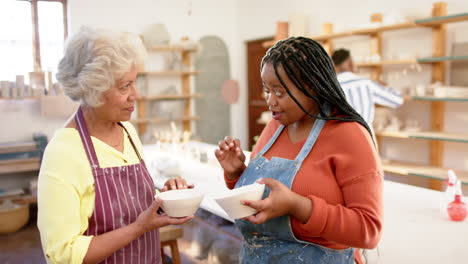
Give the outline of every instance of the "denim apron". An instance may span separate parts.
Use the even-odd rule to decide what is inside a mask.
[[[305,241],[298,240],[293,234],[289,215],[284,215],[279,217],[271,219],[261,224],[256,225],[244,220],[236,220],[236,224],[243,235],[244,239],[240,254],[240,262],[244,264],[255,263],[286,263],[290,264],[297,263],[314,263],[341,264],[354,263],[354,253],[353,248],[338,250],[328,248]],[[236,188],[254,183],[261,178],[272,178],[291,188],[294,179],[304,160],[308,155],[313,147],[326,121],[321,119],[316,119],[307,139],[300,152],[294,160],[290,160],[273,156],[269,161],[263,156],[271,147],[284,129],[283,124],[279,127],[273,136],[261,151],[252,159],[240,178],[235,187]],[[265,198],[270,194],[270,189],[266,188],[263,198]],[[329,114],[329,108],[325,111]]]

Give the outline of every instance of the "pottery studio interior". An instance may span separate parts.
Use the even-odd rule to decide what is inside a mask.
[[[255,0],[0,0],[0,264],[40,263],[221,263],[284,263],[449,264],[468,263],[468,72],[468,1],[464,0],[328,0]]]

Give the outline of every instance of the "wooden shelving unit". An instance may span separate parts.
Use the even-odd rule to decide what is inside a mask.
[[[150,77],[172,77],[181,78],[182,86],[182,94],[159,94],[142,96],[137,99],[138,117],[136,120],[132,120],[133,123],[137,124],[138,132],[141,135],[147,131],[148,124],[159,124],[173,121],[182,122],[184,131],[192,131],[192,122],[200,119],[199,117],[193,116],[192,109],[192,103],[193,99],[199,98],[203,95],[192,92],[190,78],[200,72],[195,70],[173,71],[144,71],[139,71],[139,75]],[[184,116],[179,118],[161,118],[148,116],[147,109],[148,102],[159,100],[186,100],[184,111]],[[197,48],[192,46],[188,47],[180,45],[162,45],[147,48],[148,52],[180,52],[182,57],[182,62],[185,68],[190,69],[192,65],[191,54],[197,50]]]
[[[35,152],[38,151],[38,145],[34,140],[29,142],[23,142],[7,143],[0,144],[0,155],[5,156],[6,154],[6,159],[0,159],[0,175],[2,174],[22,172],[38,171],[40,167],[40,157],[30,157],[26,158],[18,157],[8,157],[8,155],[18,153],[26,155],[31,152]]]
[[[188,47],[181,45],[156,45],[146,49],[150,52],[158,52],[156,51],[164,52],[162,51],[169,52],[193,52],[197,51],[197,48],[195,47]]]
[[[364,29],[359,29],[340,32],[333,32],[333,23],[324,23],[322,30],[323,34],[309,37],[317,41],[320,41],[330,55],[333,50],[333,39],[363,35],[369,36],[370,44],[370,54],[382,56],[382,33],[390,31],[417,28],[430,28],[432,32],[432,56],[427,58],[420,58],[386,61],[357,63],[358,67],[370,69],[370,77],[374,80],[379,80],[385,65],[432,64],[432,82],[438,82],[445,83],[446,63],[450,61],[468,60],[468,56],[446,56],[446,24],[451,23],[468,21],[468,12],[463,13],[447,15],[447,4],[443,2],[433,3],[432,17],[393,25],[386,25]],[[431,105],[431,132],[419,132],[411,133],[399,132],[393,133],[385,132],[379,133],[378,138],[379,142],[383,137],[412,138],[428,139],[430,145],[429,166],[400,163],[394,163],[384,166],[385,171],[399,174],[425,177],[430,178],[430,188],[440,190],[442,186],[442,181],[446,176],[447,171],[443,166],[443,143],[447,141],[467,143],[468,135],[462,134],[444,133],[444,126],[445,104],[449,102],[468,102],[468,98],[423,96],[413,96],[405,98],[407,102],[416,101],[428,101]],[[379,23],[383,21],[381,14],[373,14],[370,21]],[[467,185],[468,181],[468,172],[461,172],[457,174]],[[273,45],[275,41],[263,42],[265,48]]]
[[[405,98],[405,100],[424,101],[433,101],[452,102],[468,102],[468,97],[464,98],[460,97],[443,97],[425,96],[411,96],[413,97],[409,97]]]
[[[414,28],[418,26],[415,22],[408,22],[392,25],[386,25],[378,27],[359,29],[346,31],[335,33],[327,33],[322,35],[312,36],[309,37],[317,41],[321,41],[333,39],[353,36],[362,35],[371,35],[388,31],[392,31],[397,30]]]
[[[421,26],[430,26],[430,27],[434,26],[445,25],[444,24],[457,22],[468,21],[468,13],[462,13],[458,14],[433,17],[425,19],[417,20],[415,21],[416,25]]]
[[[447,61],[468,60],[468,56],[445,56],[441,57],[431,57],[415,59],[396,60],[392,60],[375,62],[360,62],[356,63],[357,68],[358,67],[378,67],[386,65],[398,65],[419,64],[428,64],[442,62]]]
[[[359,67],[378,67],[386,65],[400,65],[417,64],[419,60],[415,59],[408,59],[406,60],[391,60],[387,61],[371,62],[362,62],[356,63],[356,66]]]
[[[431,166],[414,164],[409,163],[397,162],[393,161],[391,162],[382,164],[385,171],[401,175],[423,177],[438,181],[445,180],[446,178],[448,168],[443,168],[435,166]],[[457,177],[461,180],[463,184],[468,185],[468,172],[466,171],[455,170]]]
[[[0,197],[0,201],[9,200],[11,200],[16,203],[25,204],[37,203],[37,196],[29,195],[13,195],[15,196],[10,196]]]
[[[139,72],[139,75],[143,75],[162,76],[177,76],[194,75],[199,74],[199,71],[152,71],[154,72],[148,71],[143,71]]]
[[[409,139],[409,138],[418,139],[435,140],[455,142],[464,143],[468,143],[468,134],[455,133],[437,132],[408,132],[402,131],[392,132],[384,131],[376,133],[377,136],[386,137],[398,138]]]
[[[414,28],[421,27],[435,27],[443,25],[450,23],[468,21],[468,13],[464,13],[449,15],[441,15],[447,11],[442,9],[445,7],[439,7],[442,5],[439,5],[438,10],[442,10],[443,12],[432,17],[408,22],[391,25],[383,25],[383,26],[360,29],[351,30],[340,32],[332,32],[333,28],[332,24],[328,23],[326,27],[324,27],[323,34],[320,35],[308,36],[312,39],[323,42],[332,40],[332,39],[348,37],[362,35],[368,35],[370,36],[389,31],[401,30]],[[270,47],[277,42],[273,40],[271,41],[265,41],[264,44],[265,47]],[[373,22],[379,22],[378,15],[373,18]]]
[[[37,149],[36,142],[32,141],[30,142],[26,142],[12,143],[4,144],[6,143],[1,144],[0,149],[0,154],[12,153],[17,152],[23,152],[36,151]]]
[[[448,61],[449,61],[468,60],[468,56],[442,56],[438,57],[435,57],[421,58],[417,60],[420,63],[432,63]]]
[[[4,160],[0,160],[0,174],[13,173],[21,172],[34,171],[38,171],[40,167],[40,158],[38,157],[34,157],[36,158],[18,159]]]
[[[0,97],[0,100],[19,100],[28,99],[32,99],[36,100],[41,98],[41,96],[27,96],[25,97]]]
[[[188,117],[172,118],[149,118],[137,119],[130,121],[137,124],[157,124],[164,123],[172,121],[193,121],[200,120],[200,117],[198,116],[186,116]]]
[[[162,94],[162,95],[142,96],[137,99],[138,101],[153,100],[159,100],[184,99],[199,98],[203,96],[200,94]]]

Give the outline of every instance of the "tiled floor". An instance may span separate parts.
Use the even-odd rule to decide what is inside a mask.
[[[181,254],[181,260],[183,264],[212,264],[221,263],[225,264],[234,263],[238,263],[237,255],[238,248],[240,244],[240,240],[236,239],[236,230],[233,230],[233,226],[225,223],[215,223],[220,220],[215,217],[204,214],[199,216],[196,220],[184,225],[184,237],[178,240]],[[39,232],[33,219],[28,225],[16,233],[7,235],[0,235],[0,264],[46,264],[43,254],[40,242]],[[166,249],[166,254],[169,254],[169,249]]]
[[[7,235],[0,235],[0,263],[5,264],[41,264],[46,263],[43,254],[40,242],[39,233],[34,223],[30,223],[29,225],[16,233]]]
[[[39,233],[34,223],[30,223],[30,224],[14,234],[4,235],[0,235],[0,264],[46,264],[40,242]],[[193,264],[204,263],[204,262],[192,259],[182,252],[181,253],[181,259],[183,264]],[[188,243],[180,240],[179,245],[181,251],[188,247]]]

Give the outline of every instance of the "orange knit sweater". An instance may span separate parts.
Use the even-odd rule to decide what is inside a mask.
[[[304,224],[291,216],[292,229],[296,238],[334,249],[344,249],[349,247],[364,248],[376,248],[381,235],[383,216],[383,204],[382,199],[383,177],[379,159],[369,134],[366,129],[356,122],[327,121],[324,127],[309,155],[305,159],[292,184],[292,191],[310,199],[312,204],[312,211],[309,220]],[[301,149],[306,140],[294,143],[290,141],[286,127],[276,141],[265,155],[267,159],[274,157],[294,159]],[[278,122],[274,120],[267,124],[260,137],[252,153],[252,158],[263,148],[279,126]],[[236,182],[225,179],[228,187],[233,188]]]

